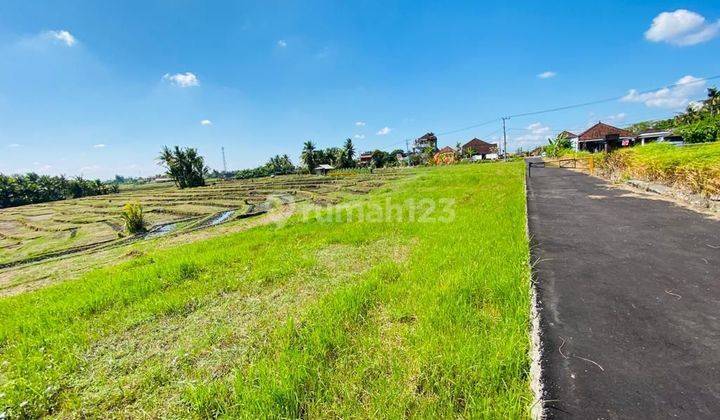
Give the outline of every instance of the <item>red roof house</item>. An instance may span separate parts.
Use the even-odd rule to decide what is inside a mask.
[[[483,156],[491,154],[497,154],[498,149],[498,145],[494,143],[488,143],[477,138],[473,138],[461,147],[463,154],[469,154],[472,156],[479,155]]]
[[[633,145],[636,136],[628,130],[622,129],[600,122],[598,123],[586,130],[578,136],[578,142],[579,150],[585,150],[593,152],[602,151],[609,151],[619,147],[623,147]]]

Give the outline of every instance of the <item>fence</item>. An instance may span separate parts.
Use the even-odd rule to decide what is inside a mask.
[[[587,171],[590,175],[594,174],[594,161],[592,157],[582,157],[580,158],[571,158],[549,159],[545,159],[537,161],[528,161],[527,168],[527,173],[528,177],[532,177],[532,168],[559,168],[580,170],[584,172]]]

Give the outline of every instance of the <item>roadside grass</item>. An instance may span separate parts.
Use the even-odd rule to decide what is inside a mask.
[[[307,218],[298,213],[279,228],[272,225],[149,253],[119,266],[96,270],[81,278],[0,300],[0,411],[11,417],[53,414],[62,417],[138,416],[251,417],[438,417],[457,416],[526,417],[532,399],[528,383],[529,282],[523,163],[428,168],[408,178],[394,180],[366,195],[352,197],[342,206],[325,209]]]
[[[656,181],[704,195],[720,195],[720,142],[689,145],[681,147],[659,143],[619,150],[607,155],[601,163],[605,169],[622,178],[632,178],[650,181]]]

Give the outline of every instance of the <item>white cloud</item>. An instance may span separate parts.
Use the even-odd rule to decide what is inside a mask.
[[[106,146],[105,144],[99,143],[101,144],[96,144],[91,147],[95,148],[105,148]]]
[[[626,113],[620,113],[612,115],[606,117],[605,120],[609,122],[622,122],[626,119],[627,115]]]
[[[530,124],[527,128],[527,130],[536,135],[540,135],[548,133],[550,131],[550,127],[544,125],[539,122],[535,122],[537,123]]]
[[[53,169],[53,166],[48,164],[44,164],[40,162],[32,162],[35,167],[35,171],[42,172],[47,172]]]
[[[705,17],[697,13],[684,9],[679,9],[673,12],[665,12],[661,13],[653,19],[651,26],[645,33],[645,38],[650,41],[655,42],[664,42],[679,46],[688,46],[697,44],[708,41],[716,36],[720,31],[720,20],[713,23],[708,23]]]
[[[212,125],[212,121],[211,121],[208,119],[204,119],[200,121],[200,124],[204,126],[208,126]]]
[[[287,43],[286,41],[281,39],[277,41],[277,46],[281,48],[283,48],[287,47]]]
[[[557,74],[556,72],[550,71],[545,71],[545,72],[538,74],[537,77],[541,79],[546,79],[555,77]]]
[[[60,42],[64,44],[69,47],[72,47],[77,41],[75,37],[69,32],[65,30],[53,30],[49,31],[43,32],[43,36],[49,39]]]
[[[367,124],[363,121],[359,121],[355,122],[355,125],[359,127],[362,127],[366,125]]]
[[[354,138],[359,139],[364,139],[365,137],[365,135],[363,134],[356,134],[355,133]]]
[[[379,135],[386,135],[390,133],[392,129],[386,126],[379,130],[376,134]]]
[[[8,148],[17,148],[21,147],[21,145],[17,143],[12,143],[7,145]]]
[[[622,101],[644,103],[646,106],[651,107],[675,109],[682,108],[688,105],[692,96],[698,95],[704,92],[705,85],[705,81],[694,77],[688,74],[677,81],[675,85],[651,92],[641,93],[634,89],[630,90],[627,95],[622,98]]]
[[[199,86],[199,81],[198,77],[194,74],[190,72],[184,73],[178,73],[173,75],[167,74],[163,75],[163,79],[177,86],[184,88],[195,86]]]
[[[89,172],[93,173],[96,172],[102,168],[99,165],[95,164],[94,165],[86,166],[80,168],[80,173]]]
[[[546,139],[550,137],[551,132],[551,128],[539,122],[532,123],[525,128],[526,134],[518,136],[513,139],[514,147],[521,147],[534,146],[545,141]]]

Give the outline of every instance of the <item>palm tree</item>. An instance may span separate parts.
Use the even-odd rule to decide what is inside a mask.
[[[205,185],[204,178],[209,169],[204,165],[204,158],[198,154],[196,149],[190,148],[182,149],[176,145],[173,150],[164,146],[158,158],[160,164],[166,167],[167,171],[167,175],[171,177],[179,188],[193,187]]]
[[[720,113],[720,90],[714,87],[708,89],[708,98],[705,102],[710,113],[713,115]]]
[[[309,171],[312,173],[316,166],[316,152],[315,145],[310,141],[305,141],[303,149],[301,156],[302,162],[307,166]]]
[[[354,146],[351,139],[347,138],[346,140],[343,148],[345,153],[345,157],[347,161],[347,165],[343,165],[346,167],[350,167],[353,166],[354,162],[355,151]]]

